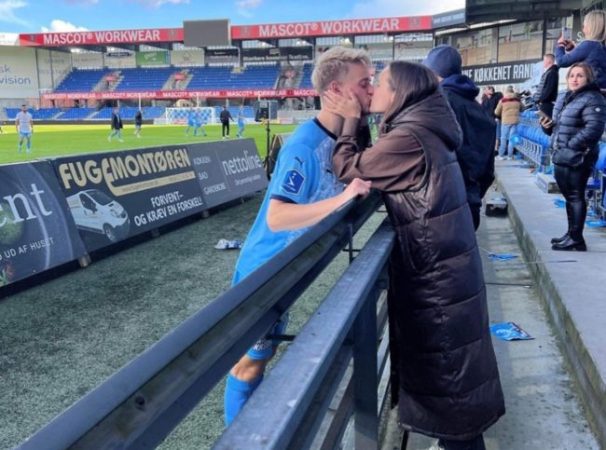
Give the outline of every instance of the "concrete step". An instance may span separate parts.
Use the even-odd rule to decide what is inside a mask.
[[[526,260],[537,261],[530,268],[541,298],[575,379],[590,424],[595,433],[602,448],[606,448],[606,335],[606,295],[604,291],[606,260],[606,229],[586,228],[584,234],[589,252],[556,252],[551,249],[550,238],[562,235],[566,228],[565,210],[553,206],[554,195],[542,192],[535,186],[535,177],[526,170],[514,167],[510,164],[498,164],[496,169],[498,182],[509,203],[509,214]]]

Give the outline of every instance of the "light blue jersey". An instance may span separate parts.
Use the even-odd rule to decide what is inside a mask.
[[[187,118],[188,122],[188,126],[192,127],[196,126],[196,115],[195,111],[191,110],[189,111],[188,112]]]
[[[299,126],[280,151],[274,172],[259,212],[242,248],[236,267],[233,279],[233,284],[237,283],[282,250],[295,239],[305,232],[308,228],[302,228],[291,231],[272,232],[267,225],[267,210],[271,199],[298,204],[310,204],[335,196],[343,191],[344,186],[332,172],[332,158],[336,137],[322,126],[316,118]]]

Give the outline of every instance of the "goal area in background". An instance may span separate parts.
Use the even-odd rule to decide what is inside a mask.
[[[215,108],[211,107],[168,107],[165,113],[166,124],[172,124],[187,125],[190,114],[193,114],[194,119],[203,125],[208,124],[217,123],[217,117]]]

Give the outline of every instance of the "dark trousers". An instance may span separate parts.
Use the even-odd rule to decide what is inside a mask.
[[[582,235],[587,211],[587,204],[585,194],[588,179],[592,171],[591,167],[587,164],[575,168],[554,164],[554,176],[558,186],[566,201],[566,208],[568,223],[568,231],[571,238],[576,241],[583,241]]]
[[[230,125],[229,121],[222,121],[222,137],[229,136],[230,132]]]
[[[464,441],[457,441],[439,439],[439,444],[446,450],[485,450],[485,446],[483,438],[484,436],[480,435],[475,438],[470,440]]]
[[[469,204],[470,209],[474,226],[474,230],[475,228],[476,232],[480,224],[480,218],[481,204]]]
[[[541,111],[551,118],[553,113],[554,105],[554,103],[550,102],[544,102],[539,105],[539,110]]]

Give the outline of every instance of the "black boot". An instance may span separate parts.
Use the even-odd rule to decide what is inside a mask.
[[[573,226],[573,211],[569,202],[567,201],[566,200],[565,206],[567,218],[568,226],[568,230],[563,236],[559,237],[560,238],[555,237],[551,239],[551,244],[561,243],[562,242],[566,240],[570,235],[570,231]]]
[[[555,237],[551,239],[551,244],[555,244],[560,243],[568,239],[569,237],[569,232],[565,232],[567,233],[560,237]]]
[[[587,251],[586,243],[582,238],[579,240],[575,240],[569,236],[563,241],[559,242],[552,245],[552,250],[569,251]]]

